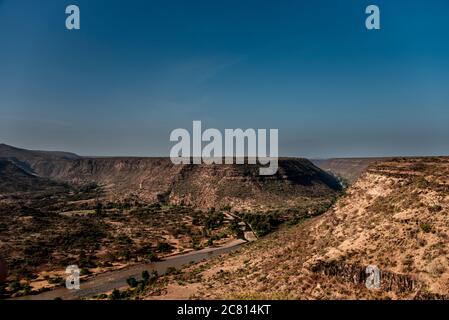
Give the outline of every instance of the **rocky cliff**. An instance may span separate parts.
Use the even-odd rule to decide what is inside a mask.
[[[292,158],[279,159],[279,172],[273,176],[259,176],[259,166],[255,165],[175,165],[167,158],[86,158],[66,153],[50,153],[23,150],[3,145],[0,149],[0,157],[11,159],[34,174],[57,181],[80,185],[95,182],[104,190],[105,199],[120,200],[130,198],[136,198],[147,201],[164,201],[187,204],[202,208],[230,206],[241,209],[255,209],[268,210],[281,207],[294,207],[309,199],[330,198],[335,197],[341,189],[339,182],[331,175],[318,168],[306,159]]]
[[[196,296],[205,298],[290,299],[447,299],[449,295],[449,262],[448,258],[449,236],[449,158],[445,157],[428,158],[400,158],[384,160],[371,164],[367,169],[327,213],[305,221],[294,227],[285,228],[242,249],[240,253],[231,255],[204,266],[203,289],[196,290]],[[377,266],[381,274],[381,288],[372,290],[365,287],[366,271],[368,265]]]

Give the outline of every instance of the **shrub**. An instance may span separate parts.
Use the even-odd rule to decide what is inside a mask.
[[[206,217],[205,221],[205,225],[206,229],[213,229],[218,228],[222,226],[224,222],[224,214],[220,212],[212,212]]]
[[[18,291],[22,290],[22,286],[19,281],[16,280],[16,281],[11,282],[9,285],[9,289],[14,293]]]
[[[258,236],[263,236],[271,232],[274,228],[278,226],[281,222],[277,213],[263,214],[255,214],[247,213],[243,215],[243,219],[252,229]]]
[[[143,283],[146,285],[155,283],[158,277],[158,275],[157,271],[151,271],[151,273],[146,270],[142,272]]]
[[[429,209],[430,212],[434,213],[438,212],[442,210],[442,206],[440,205],[432,205],[434,206],[430,206]]]
[[[156,262],[160,260],[156,253],[152,252],[154,251],[149,251],[149,252],[146,256],[146,260],[148,260],[150,262]]]
[[[129,277],[126,281],[129,286],[129,287],[134,288],[138,285],[138,281],[133,277]]]
[[[121,297],[121,293],[118,289],[114,289],[110,295],[109,294],[109,299],[112,300],[120,300],[122,296]]]
[[[244,238],[244,233],[241,229],[237,220],[236,221],[235,219],[231,221],[229,226],[228,228],[230,232],[234,234],[237,238]]]
[[[80,270],[80,276],[83,276],[92,274],[89,269],[85,268],[84,268]]]
[[[95,214],[100,215],[102,215],[103,211],[103,207],[102,203],[97,203],[97,204],[95,208]]]
[[[226,205],[223,207],[223,211],[225,211],[230,212],[232,208],[230,205]]]
[[[420,227],[423,232],[427,233],[431,232],[432,228],[428,223],[421,223]]]
[[[157,246],[157,251],[163,253],[171,252],[173,249],[173,248],[169,243],[163,242],[159,242]]]
[[[167,267],[166,274],[168,275],[173,274],[177,274],[178,272],[176,268],[174,267],[169,267],[168,269]]]

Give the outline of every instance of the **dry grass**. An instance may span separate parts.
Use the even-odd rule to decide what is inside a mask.
[[[234,253],[219,257],[208,263],[203,271],[199,288],[192,298],[229,298],[256,299],[260,298],[277,299],[386,299],[440,298],[449,295],[449,260],[447,256],[449,245],[449,180],[449,158],[428,158],[402,159],[388,160],[372,165],[336,204],[324,215],[305,221],[294,227],[286,227]],[[361,280],[354,280],[355,273],[372,264],[377,265],[384,273],[384,283],[381,290],[367,290]],[[187,275],[199,266],[194,266],[182,271]],[[324,263],[328,266],[324,269],[316,266]]]

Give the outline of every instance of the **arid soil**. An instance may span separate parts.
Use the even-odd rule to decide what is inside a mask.
[[[37,293],[65,284],[65,267],[74,264],[81,268],[82,279],[87,279],[93,275],[126,267],[132,264],[155,260],[165,256],[219,245],[252,233],[260,237],[276,230],[284,223],[295,223],[324,212],[329,208],[341,192],[341,186],[336,178],[321,170],[305,159],[281,159],[279,172],[275,176],[260,177],[257,165],[187,165],[175,166],[166,158],[85,158],[69,153],[24,150],[0,144],[0,247],[0,253],[8,269],[7,282],[0,284],[0,297],[7,298]]]
[[[173,165],[169,158],[84,158],[69,153],[34,151],[20,149],[5,145],[0,145],[0,158],[7,159],[19,167],[42,178],[78,186],[94,184],[102,188],[103,193],[98,195],[105,201],[115,202],[133,200],[144,202],[166,202],[174,204],[189,205],[199,209],[206,210],[228,206],[241,211],[266,211],[292,208],[301,206],[304,198],[325,199],[336,196],[341,190],[341,185],[336,178],[313,165],[309,160],[297,158],[279,159],[279,170],[275,176],[259,176],[259,165]]]
[[[179,273],[160,280],[161,285],[168,282],[166,298],[285,299],[438,299],[447,298],[449,294],[449,261],[448,257],[449,239],[449,158],[398,158],[372,164],[328,212],[322,215],[282,229],[246,246],[238,251],[191,267]],[[382,272],[380,289],[366,289],[365,284],[366,277],[365,268],[369,265],[376,265]],[[147,299],[154,298],[148,293]]]

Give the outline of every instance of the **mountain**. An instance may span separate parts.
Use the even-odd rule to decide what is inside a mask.
[[[235,253],[183,270],[183,274],[176,276],[182,278],[194,274],[196,279],[202,279],[200,283],[193,281],[183,287],[174,283],[169,286],[166,299],[185,291],[188,295],[184,297],[248,299],[449,299],[449,262],[448,258],[449,238],[448,228],[449,224],[449,158],[439,157],[435,158],[400,158],[384,160],[371,164],[367,169],[327,213],[291,227],[287,227],[241,249]],[[365,287],[366,275],[365,271],[368,265],[376,265],[381,271],[381,289],[371,290]]]
[[[34,170],[45,167],[47,168],[53,166],[55,162],[60,161],[68,161],[81,158],[81,157],[73,153],[57,151],[51,151],[29,150],[18,148],[8,145],[4,144],[0,144],[0,158],[8,159],[14,161],[16,165],[20,167],[24,170],[30,173],[36,173],[40,175],[42,174]],[[44,173],[43,176],[47,176]]]
[[[237,209],[262,209],[291,208],[298,207],[308,199],[317,198],[328,199],[335,196],[341,190],[341,186],[335,178],[319,169],[306,159],[290,158],[280,158],[279,163],[279,170],[274,176],[258,176],[258,166],[252,165],[201,165],[197,166],[193,165],[184,166],[171,185],[169,198],[176,202],[186,202],[201,207],[209,207],[213,206],[220,207],[229,205]]]
[[[23,149],[4,144],[0,144],[0,157],[5,158],[16,158],[19,160],[31,162],[40,160],[63,159],[72,160],[82,158],[74,153],[67,152],[57,151],[51,151],[29,150]]]
[[[112,201],[131,199],[139,199],[150,202],[163,201],[179,204],[188,204],[202,209],[227,206],[240,209],[252,209],[269,210],[277,208],[288,208],[301,206],[310,199],[332,199],[340,192],[341,186],[336,178],[318,168],[306,159],[292,158],[279,159],[279,172],[273,176],[259,176],[257,165],[173,165],[169,158],[123,158],[112,157],[92,158],[80,157],[72,153],[31,151],[0,145],[0,157],[12,159],[29,172],[56,181],[79,185],[95,183],[103,189],[105,199]]]
[[[368,166],[378,161],[386,160],[389,158],[333,158],[329,159],[317,159],[311,160],[314,164],[323,170],[339,177],[345,181],[346,183],[351,184],[356,181],[359,176],[368,168]]]
[[[42,178],[28,172],[16,164],[14,161],[0,158],[0,194],[7,194],[21,192],[41,191],[49,188],[53,188],[58,186],[59,184],[44,178]]]

